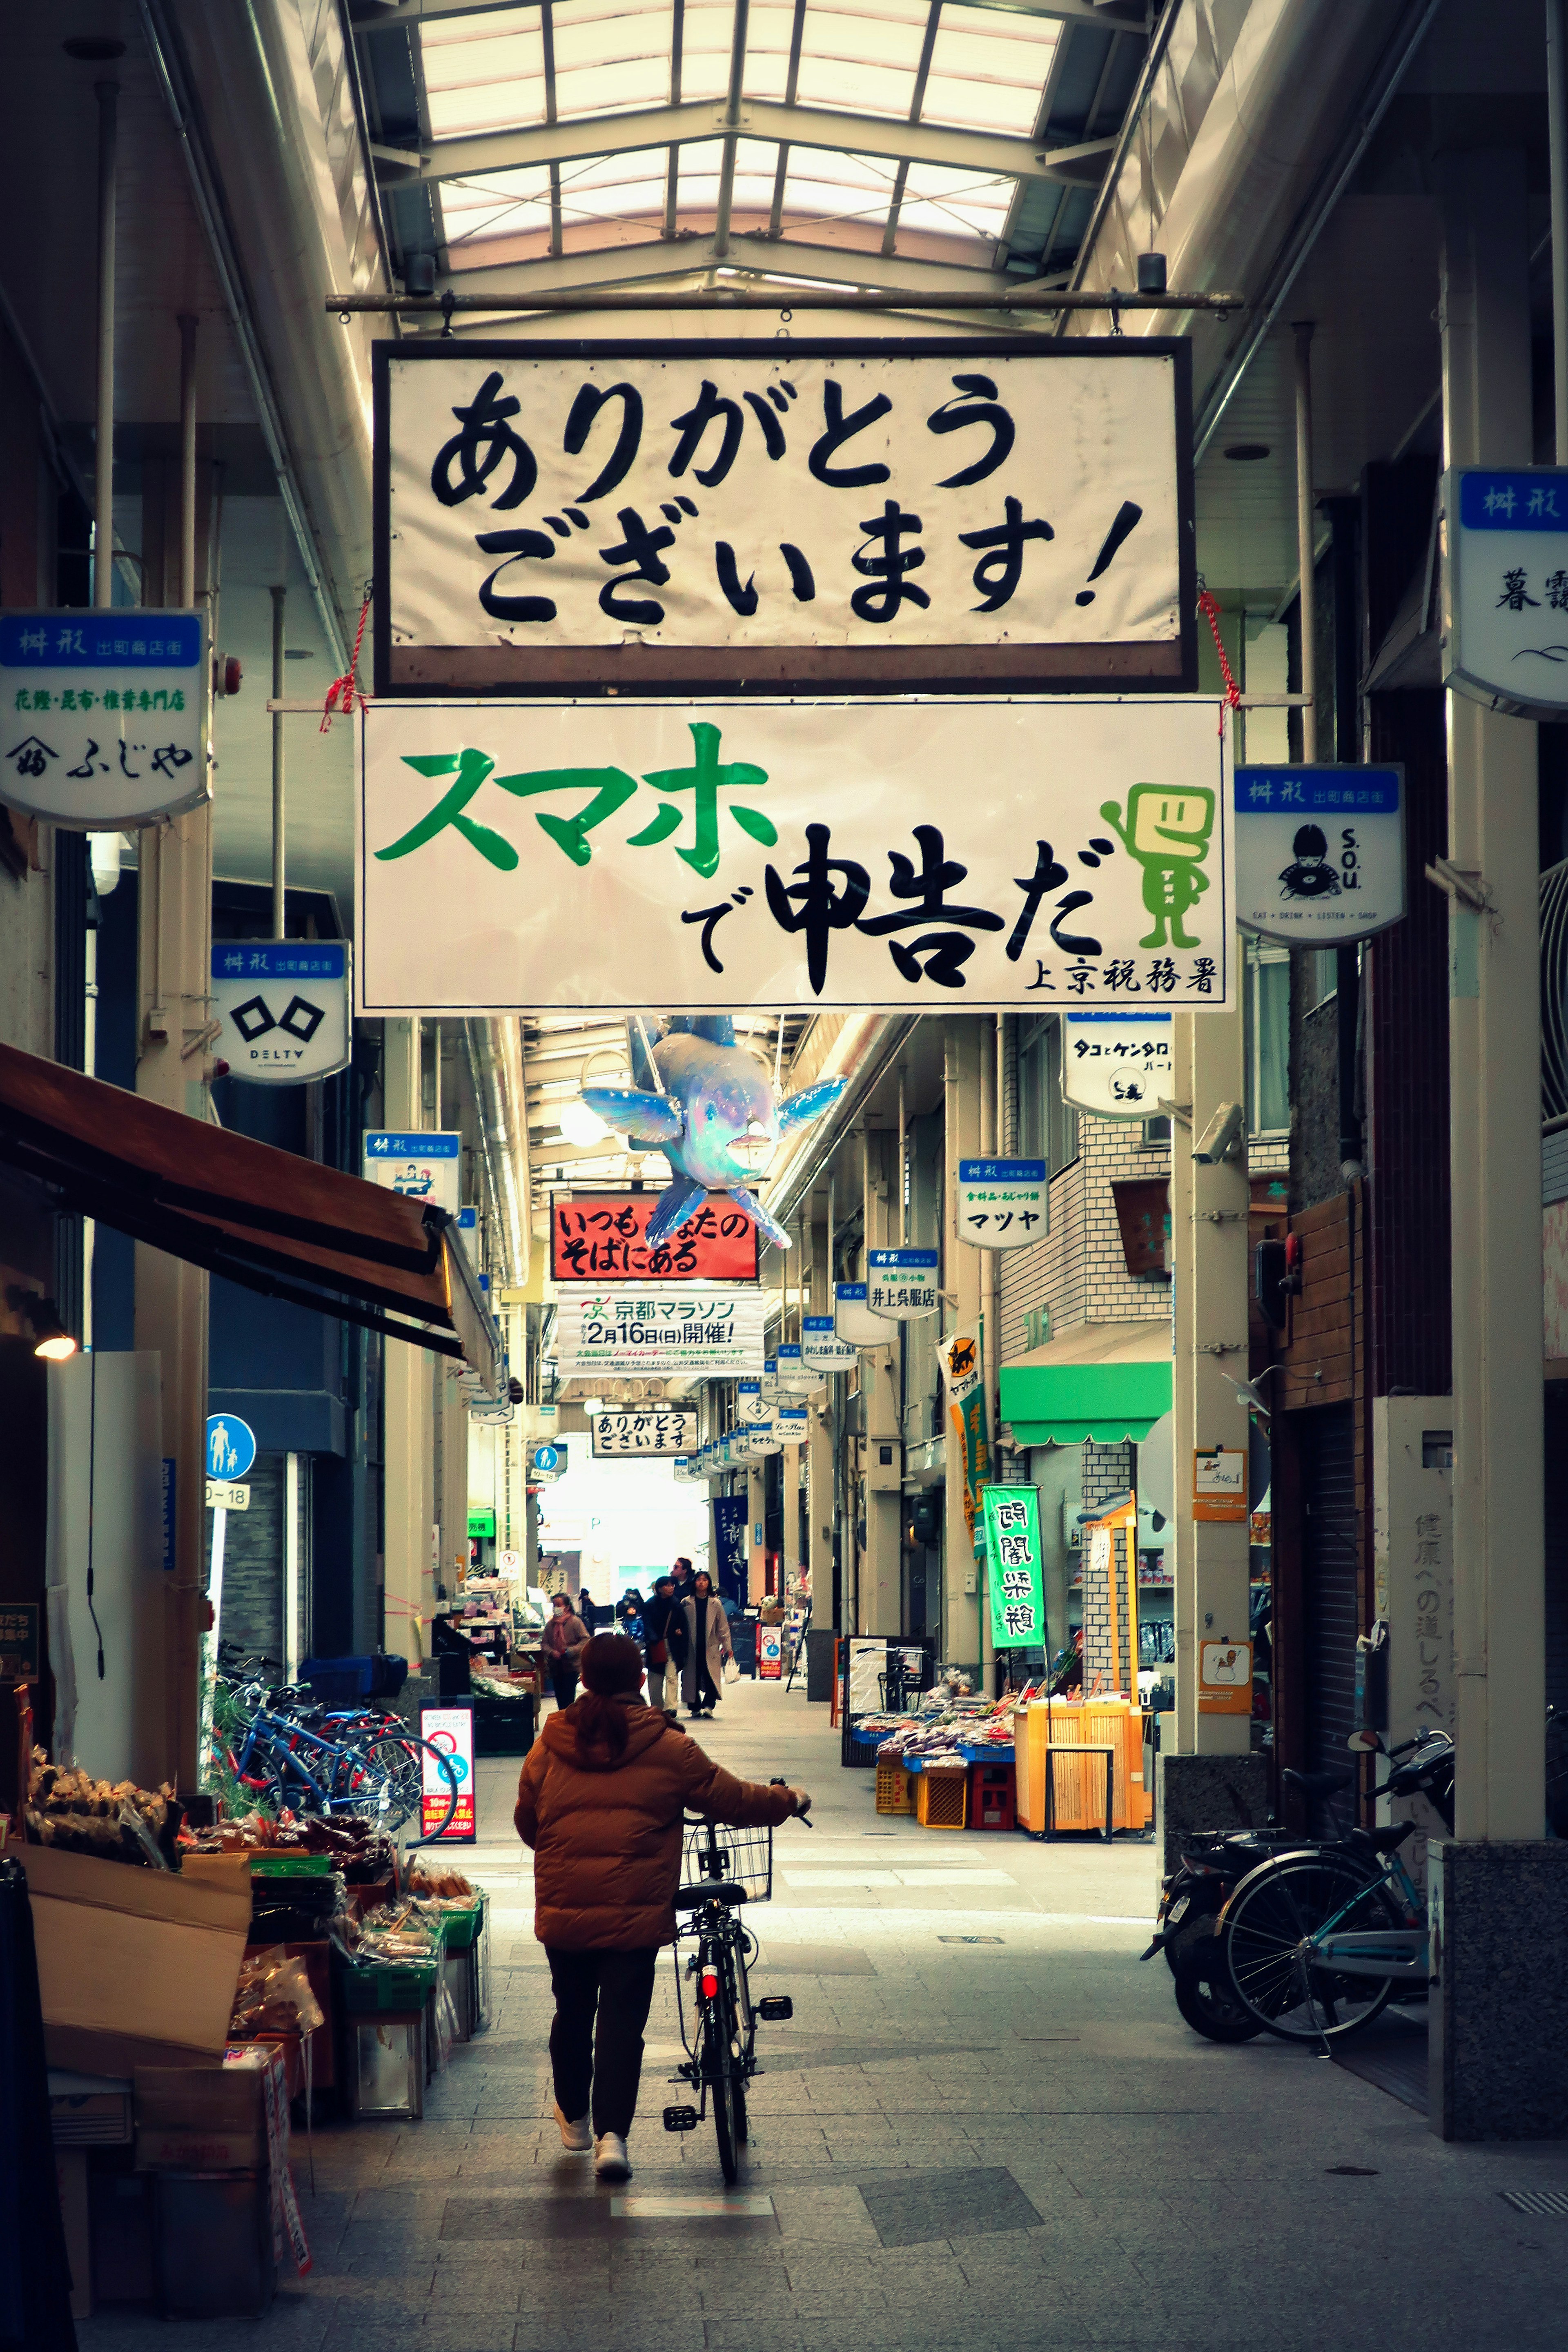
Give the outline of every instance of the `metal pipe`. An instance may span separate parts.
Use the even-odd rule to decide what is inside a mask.
[[[1568,6],[1563,0],[1545,0],[1547,100],[1548,103],[1555,460],[1559,466],[1568,465]]]
[[[712,250],[721,259],[728,253],[730,229],[749,21],[749,0],[735,0],[730,72],[721,162]]]
[[[540,12],[546,123],[554,124],[558,115],[553,36],[553,16],[552,0],[542,0]],[[549,251],[552,257],[559,257],[563,250],[562,233],[561,176],[559,161],[552,161],[549,167],[550,239]]]
[[[942,0],[931,0],[927,20],[908,120],[912,124],[920,122],[941,18]],[[910,163],[907,158],[899,162],[880,248],[884,257],[891,257],[896,252],[899,218],[907,184]]]
[[[673,0],[669,88],[669,102],[672,107],[680,103],[683,65],[684,0]],[[667,175],[663,235],[666,240],[673,242],[677,235],[678,219],[679,144],[672,144],[668,151]]]
[[[793,107],[797,100],[800,60],[807,0],[795,0],[791,38],[784,103]],[[767,235],[775,240],[780,236],[790,152],[789,142],[780,142],[773,197]]]
[[[284,717],[276,707],[271,714],[272,893],[272,937],[280,941],[286,935]],[[274,703],[282,701],[285,661],[285,629],[286,585],[276,584],[271,587],[272,611],[271,640]]]
[[[119,84],[106,79],[94,85],[99,109],[98,172],[98,297],[95,431],[93,602],[95,609],[108,610],[113,603],[113,455],[114,435],[117,152]]]
[[[195,356],[198,319],[184,313],[178,318],[181,343],[180,375],[180,517],[178,604],[186,609],[195,603],[196,445],[197,406],[195,372]]]
[[[321,306],[329,315],[391,314],[440,320],[464,313],[553,313],[596,310],[866,310],[1018,311],[1022,312],[1181,310],[1226,314],[1244,308],[1244,298],[1237,292],[1100,292],[1028,286],[1018,291],[922,295],[917,289],[893,292],[879,289],[841,291],[805,283],[795,288],[715,288],[669,292],[574,289],[507,297],[445,293],[439,296],[331,294]]]
[[[899,1148],[898,1178],[899,1187],[898,1217],[899,1246],[903,1247],[908,1245],[908,1138],[905,1073],[900,1066],[898,1077],[898,1108]]]
[[[1312,320],[1294,321],[1296,476],[1300,629],[1300,688],[1305,698],[1300,708],[1302,761],[1310,764],[1318,758],[1315,568],[1315,506],[1312,483],[1312,426],[1310,344],[1314,330]]]

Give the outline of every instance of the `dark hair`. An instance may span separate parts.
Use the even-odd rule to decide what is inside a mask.
[[[668,1574],[661,1574],[656,1578],[654,1589],[656,1594],[663,1588],[673,1585],[673,1578]]]
[[[558,1593],[552,1596],[552,1606],[564,1605],[570,1612],[573,1606],[570,1596],[564,1593]]]
[[[625,1708],[616,1703],[618,1696],[636,1696],[641,1685],[644,1671],[642,1655],[637,1644],[624,1634],[605,1633],[592,1637],[580,1654],[580,1670],[584,1689],[571,1709],[584,1745],[606,1748],[614,1758],[625,1750],[627,1730]]]
[[[696,1570],[693,1580],[693,1586],[699,1580],[703,1580],[708,1583],[710,1596],[713,1594],[715,1591],[712,1578],[709,1570]]]
[[[686,1556],[678,1556],[673,1564],[676,1569],[685,1568],[689,1570],[692,1564],[690,1559]]]

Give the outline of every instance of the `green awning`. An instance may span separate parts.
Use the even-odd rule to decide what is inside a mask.
[[[1154,1423],[1172,1410],[1173,1394],[1169,1322],[1079,1325],[1021,1360],[1000,1368],[1000,1414],[1019,1444],[1142,1442]]]

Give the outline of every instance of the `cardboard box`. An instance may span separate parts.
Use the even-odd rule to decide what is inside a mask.
[[[141,2065],[221,2059],[251,1916],[248,1881],[237,1889],[184,1880],[183,1875],[61,1853],[42,1845],[15,1849],[26,1872],[36,1937],[47,2058],[51,2064],[124,2078]]]
[[[267,2168],[267,2137],[263,2065],[258,2052],[255,2063],[233,2062],[203,2066],[161,2067],[139,2066],[135,2072],[136,2168],[140,2171],[167,2169],[221,2171]]]
[[[184,1882],[214,1885],[248,1895],[251,1874],[251,1856],[247,1851],[230,1853],[198,1854],[187,1853],[183,1857],[180,1875]]]

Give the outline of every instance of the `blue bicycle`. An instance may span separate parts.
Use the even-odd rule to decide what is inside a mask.
[[[351,1815],[370,1820],[374,1827],[395,1836],[410,1818],[419,1818],[422,1840],[439,1839],[456,1813],[459,1790],[453,1762],[443,1751],[404,1727],[376,1730],[368,1737],[334,1737],[269,1704],[255,1687],[233,1695],[242,1705],[248,1699],[255,1706],[237,1748],[215,1738],[216,1758],[257,1801],[279,1810],[320,1816]]]

